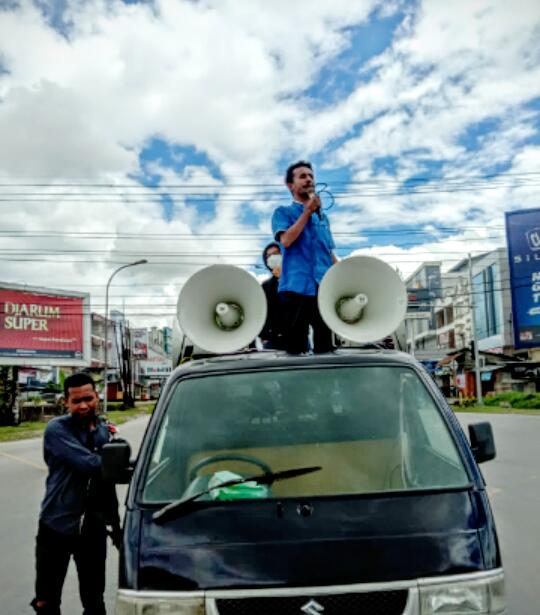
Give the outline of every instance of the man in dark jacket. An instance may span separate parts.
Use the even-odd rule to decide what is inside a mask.
[[[91,375],[79,373],[66,378],[64,385],[65,404],[70,413],[49,421],[44,436],[44,458],[49,471],[46,483],[46,492],[41,507],[36,545],[36,594],[31,604],[37,613],[44,615],[60,615],[60,608],[62,589],[70,558],[74,557],[78,574],[80,595],[85,615],[102,615],[106,613],[103,597],[105,586],[105,569],[107,526],[111,527],[115,545],[119,540],[119,528],[118,505],[114,485],[105,483],[101,477],[101,448],[112,438],[111,427],[97,414],[99,401]]]
[[[262,344],[264,349],[284,349],[282,313],[281,301],[278,292],[279,279],[281,272],[281,263],[282,259],[280,247],[277,242],[271,242],[265,248],[263,252],[263,262],[272,275],[262,283],[262,287],[265,293],[267,301],[267,315],[265,324],[260,334]]]

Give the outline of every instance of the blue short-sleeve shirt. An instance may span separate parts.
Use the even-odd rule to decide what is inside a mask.
[[[283,259],[279,287],[279,292],[290,291],[304,295],[313,296],[317,294],[318,286],[327,270],[333,265],[333,259],[332,255],[335,245],[331,234],[328,217],[321,211],[321,219],[317,214],[313,214],[296,240],[287,248],[281,245]],[[291,227],[298,219],[304,210],[303,205],[294,201],[291,205],[278,207],[274,212],[272,218],[272,229],[275,239],[279,242],[280,235]]]

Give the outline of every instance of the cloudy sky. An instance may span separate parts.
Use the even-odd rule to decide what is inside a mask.
[[[0,281],[90,292],[93,310],[103,311],[105,282],[117,266],[145,257],[150,263],[121,272],[111,287],[111,307],[124,309],[133,325],[170,323],[181,284],[197,269],[215,262],[235,263],[261,275],[260,251],[270,239],[270,214],[277,205],[290,202],[281,177],[288,162],[305,157],[315,163],[318,181],[326,183],[334,198],[324,197],[341,258],[353,253],[375,254],[408,275],[425,260],[442,260],[447,268],[466,255],[504,245],[504,211],[540,206],[540,3],[536,0],[469,0],[410,2],[398,0],[296,0],[163,0],[127,3],[118,0],[0,0]]]

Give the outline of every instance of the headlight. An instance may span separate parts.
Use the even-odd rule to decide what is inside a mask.
[[[116,610],[116,615],[205,615],[204,597],[202,595],[188,594],[182,596],[177,593],[169,592],[138,592],[126,590],[119,590],[117,597]]]
[[[492,615],[505,613],[506,605],[503,572],[483,579],[467,581],[467,580],[438,584],[420,583],[420,593],[421,615],[436,615],[440,614],[449,615],[481,614]]]

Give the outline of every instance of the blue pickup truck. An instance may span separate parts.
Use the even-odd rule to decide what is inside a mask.
[[[131,615],[336,614],[433,615],[440,614],[506,614],[504,578],[495,525],[479,464],[496,456],[490,424],[472,425],[468,440],[440,392],[420,364],[410,356],[396,351],[343,349],[329,354],[296,357],[276,352],[240,353],[192,361],[174,370],[151,417],[137,461],[129,461],[129,444],[118,442],[106,446],[103,459],[104,475],[120,483],[129,480],[116,615]]]

